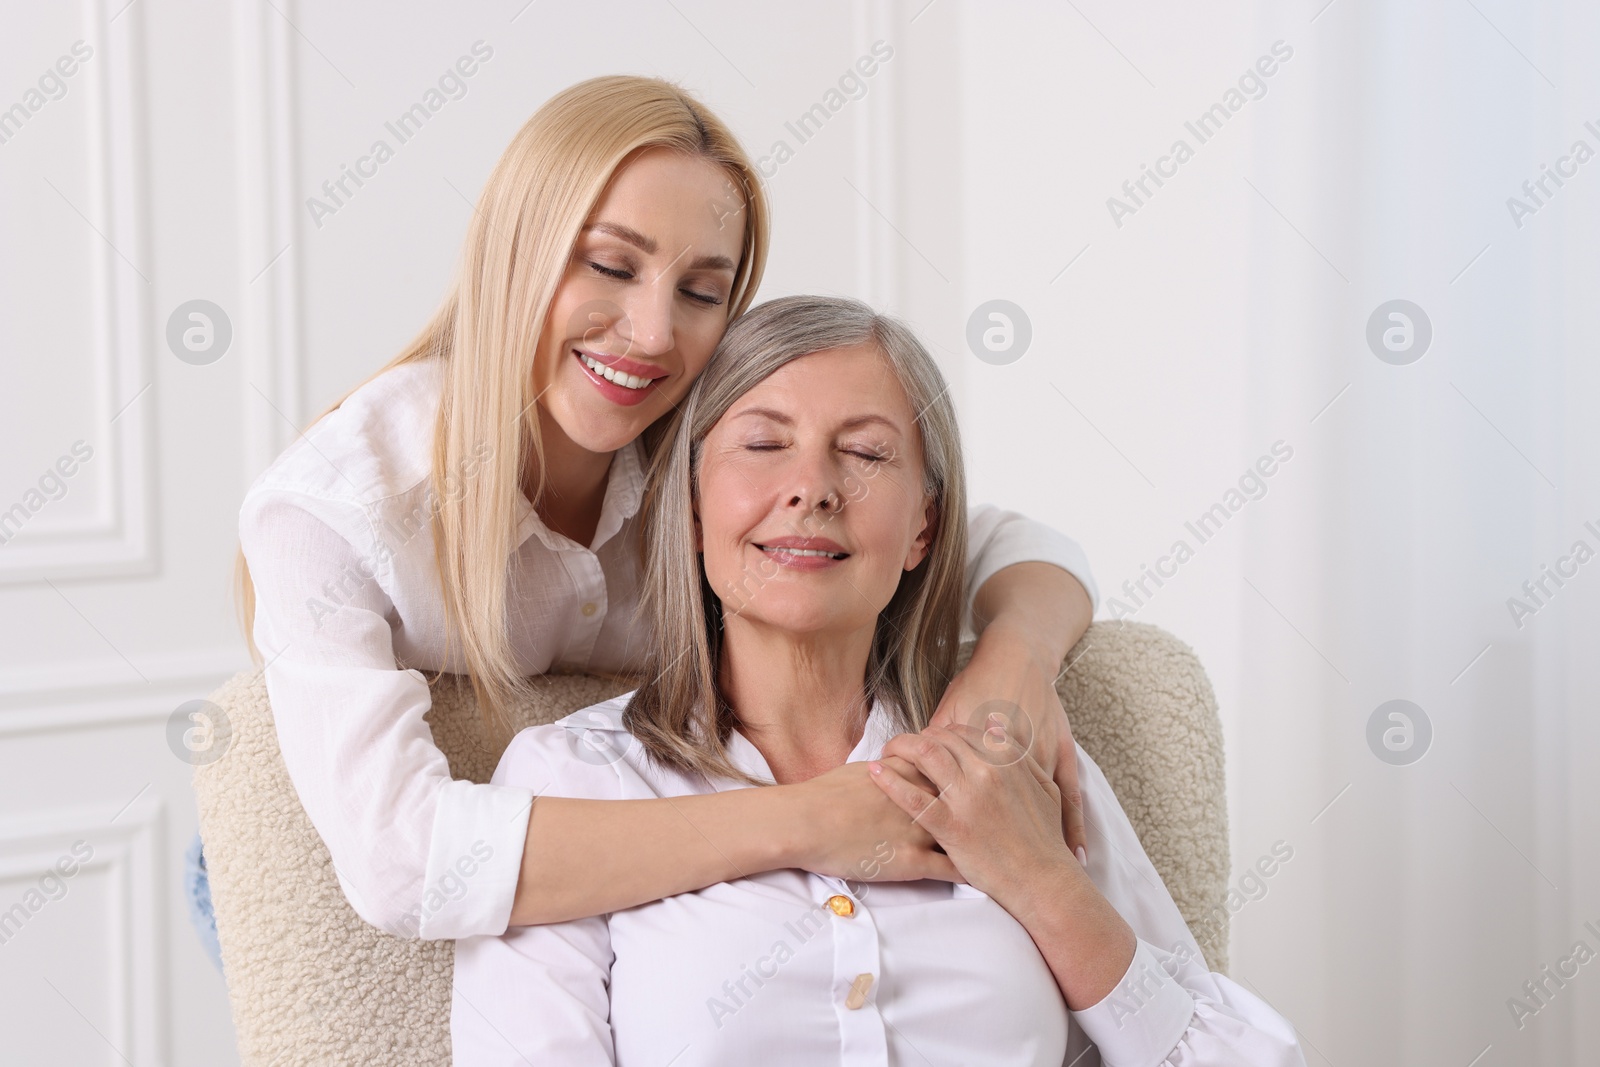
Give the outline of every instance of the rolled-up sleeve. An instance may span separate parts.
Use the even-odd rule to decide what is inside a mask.
[[[1080,747],[1076,750],[1088,840],[1088,875],[1139,938],[1134,956],[1122,981],[1099,1002],[1072,1014],[1083,1036],[1094,1043],[1107,1067],[1306,1067],[1293,1026],[1260,998],[1220,973],[1210,971],[1200,949],[1100,769]],[[1068,1048],[1068,1061],[1082,1052],[1081,1038]]]
[[[436,939],[500,932],[507,928],[521,865],[531,793],[522,787],[455,781],[424,717],[431,706],[430,688],[419,670],[399,670],[393,651],[392,605],[379,580],[386,559],[361,507],[283,491],[259,491],[248,495],[240,513],[240,536],[256,593],[254,637],[265,663],[266,682],[283,759],[302,805],[328,848],[345,897],[364,920],[396,936]]]
[[[967,598],[968,614],[979,589],[997,572],[1016,563],[1036,561],[1053,564],[1071,573],[1088,593],[1092,607],[1097,610],[1099,605],[1098,591],[1084,550],[1074,540],[1044,524],[1017,513],[986,504],[970,506],[968,517],[968,575]]]

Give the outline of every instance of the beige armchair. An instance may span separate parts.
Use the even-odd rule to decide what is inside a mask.
[[[242,1063],[248,1067],[449,1064],[452,944],[394,938],[363,922],[343,898],[326,848],[301,807],[280,755],[263,675],[257,669],[236,675],[209,698],[227,714],[233,737],[223,757],[196,769],[195,785],[216,921]],[[1099,763],[1214,971],[1226,970],[1228,849],[1221,731],[1212,688],[1194,652],[1174,637],[1147,623],[1094,624],[1069,656],[1057,685],[1079,743]],[[456,777],[486,782],[497,764],[501,750],[486,741],[469,685],[449,675],[435,685],[428,719]],[[631,688],[627,681],[561,674],[538,679],[538,696],[516,715],[518,727],[548,722]]]

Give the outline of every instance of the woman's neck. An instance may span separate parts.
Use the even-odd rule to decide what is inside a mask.
[[[541,410],[538,425],[544,458],[545,478],[536,511],[547,527],[586,547],[593,541],[603,507],[609,470],[615,453],[596,453],[583,448],[571,440],[548,413]],[[530,464],[523,481],[524,494],[531,502],[535,497],[537,470]]]
[[[741,731],[761,753],[778,784],[803,781],[842,765],[861,738],[870,708],[864,684],[874,628],[849,633],[795,635],[735,616],[726,618],[718,673],[722,692],[738,716]]]

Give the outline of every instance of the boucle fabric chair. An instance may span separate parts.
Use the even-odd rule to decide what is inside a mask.
[[[301,807],[280,755],[263,675],[259,668],[236,675],[209,698],[228,715],[232,741],[220,760],[197,767],[194,779],[216,920],[242,1064],[246,1067],[448,1065],[453,943],[397,939],[366,924],[344,900],[325,847]],[[1057,685],[1078,742],[1101,767],[1214,971],[1226,969],[1228,849],[1221,730],[1211,686],[1194,652],[1176,638],[1147,623],[1095,623],[1070,654]],[[448,675],[435,684],[428,722],[456,777],[486,782],[501,752],[486,741],[469,684]],[[537,696],[515,716],[517,727],[548,722],[632,688],[627,680],[555,674],[538,679]]]

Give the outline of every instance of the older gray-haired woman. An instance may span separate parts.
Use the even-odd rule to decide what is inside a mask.
[[[928,1057],[965,1064],[1064,1064],[1094,1041],[1107,1065],[1304,1064],[1291,1027],[1259,999],[1210,971],[1098,768],[1078,749],[1085,813],[1102,839],[1084,868],[1064,844],[1060,792],[1004,723],[936,728],[900,759],[879,760],[891,736],[926,725],[954,668],[966,562],[964,480],[955,414],[937,367],[908,329],[855,301],[795,296],[765,304],[733,324],[656,454],[646,505],[646,610],[655,621],[646,682],[634,692],[516,736],[494,777],[551,796],[628,799],[682,796],[806,780],[850,761],[871,760],[888,798],[918,812],[933,799],[916,765],[945,785],[947,880],[895,881],[892,848],[861,856],[852,881],[795,870],[761,872],[616,913],[458,941],[452,1026],[457,1067],[491,1063],[884,1064]]]

